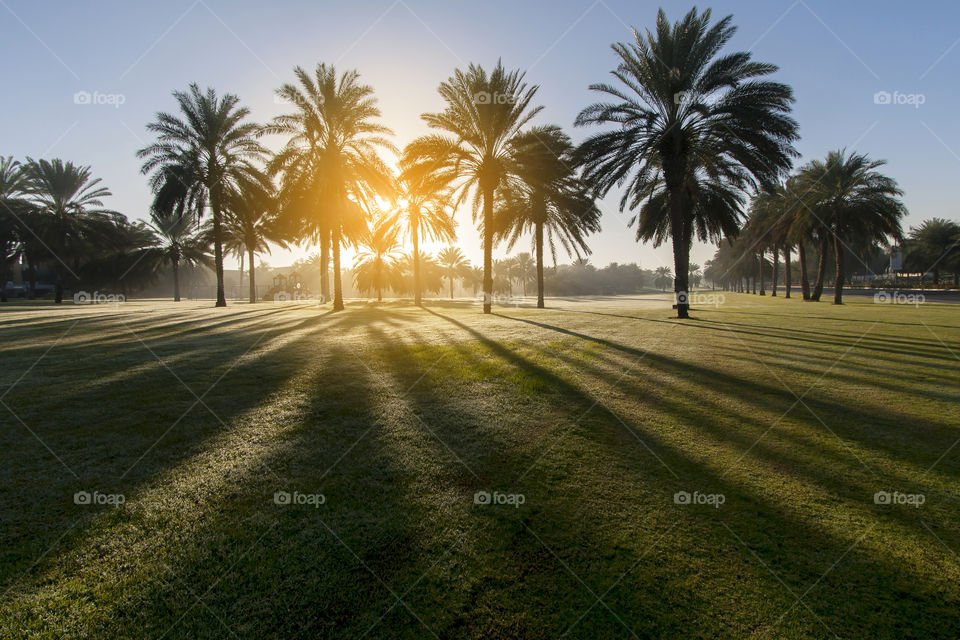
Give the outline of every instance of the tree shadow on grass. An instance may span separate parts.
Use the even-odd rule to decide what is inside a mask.
[[[291,376],[270,386],[290,389],[293,396],[259,396],[255,415],[233,427],[216,449],[179,462],[153,484],[160,495],[142,497],[146,511],[107,513],[97,529],[40,565],[31,586],[58,585],[83,614],[102,606],[83,623],[54,607],[43,612],[95,637],[218,637],[235,633],[241,637],[344,637],[431,638],[418,617],[443,638],[556,638],[575,624],[570,637],[630,637],[617,615],[640,637],[732,636],[764,630],[808,588],[812,590],[772,632],[807,637],[829,637],[806,604],[843,635],[861,633],[876,637],[935,634],[957,623],[955,593],[938,588],[865,543],[848,550],[855,533],[840,535],[810,514],[773,500],[768,493],[724,479],[685,450],[657,435],[651,425],[621,424],[579,380],[572,381],[535,359],[539,348],[502,343],[453,318],[430,311],[469,338],[421,346],[415,317],[403,342],[386,322],[366,327],[366,341],[332,343],[315,354],[317,365],[304,380]],[[678,489],[722,492],[728,497],[723,509],[674,507],[669,499]],[[322,508],[273,505],[272,493],[277,490],[321,492],[328,498]],[[528,502],[521,508],[473,505],[476,489],[525,493]],[[104,555],[105,574],[91,573],[78,582],[69,559]],[[299,354],[314,344],[305,337],[285,347]],[[182,508],[195,509],[184,522],[174,524]],[[678,480],[657,461],[659,455],[682,479]],[[145,538],[155,543],[138,551]]]
[[[134,375],[123,375],[130,365],[123,359],[105,357],[92,346],[62,346],[57,359],[70,363],[98,362],[95,376],[110,378],[110,382],[87,391],[63,394],[40,404],[33,402],[39,389],[48,388],[46,368],[69,380],[71,371],[56,360],[36,366],[4,400],[24,423],[7,414],[2,445],[9,458],[0,475],[5,494],[4,537],[6,542],[0,589],[16,583],[41,553],[59,545],[58,538],[69,530],[68,539],[79,537],[83,529],[93,525],[96,507],[72,504],[75,492],[121,493],[131,497],[176,465],[202,451],[212,439],[224,433],[235,418],[253,409],[278,390],[304,366],[306,356],[299,345],[319,328],[307,329],[316,322],[316,318],[293,325],[267,329],[258,345],[255,336],[230,334],[219,335],[220,347],[212,352],[204,347],[209,335],[193,335],[193,342],[162,337],[151,346],[161,358],[167,351],[157,343],[168,341],[171,353],[185,352],[177,367],[194,393],[182,387],[171,372],[161,365]],[[155,357],[137,343],[139,358],[153,363]],[[297,336],[283,343],[285,334]],[[268,349],[276,339],[276,349]]]
[[[756,544],[748,534],[775,530],[785,536],[772,545],[769,540],[761,540],[759,553],[780,575],[789,575],[794,589],[801,590],[818,580],[829,566],[822,546],[826,545],[836,557],[853,541],[845,537],[838,538],[828,528],[792,512],[790,506],[770,503],[767,496],[725,480],[647,430],[641,432],[649,447],[627,446],[631,441],[623,438],[623,425],[608,416],[605,420],[593,420],[583,428],[576,429],[576,435],[603,446],[608,455],[600,458],[626,464],[634,481],[640,482],[652,476],[666,499],[677,485],[677,481],[646,454],[655,451],[688,482],[681,486],[722,492],[728,497],[730,508],[723,513],[735,512],[729,519],[751,545]],[[873,586],[875,580],[888,581],[902,591],[916,594],[925,593],[928,587],[917,575],[900,575],[900,569],[890,558],[871,552],[848,558],[852,568],[843,568],[840,573],[850,586],[831,584],[832,593],[846,588],[863,589],[872,599],[865,609],[854,611],[858,622],[866,625],[871,613],[869,609],[879,598],[892,607],[896,600]],[[548,371],[543,371],[506,347],[452,318],[445,319],[468,332],[511,363],[544,380],[548,386],[560,386],[559,400],[567,414],[578,415],[581,409],[590,406],[594,400],[571,384],[564,382]],[[850,624],[844,614],[835,612],[830,593],[818,599],[811,594],[811,600],[833,617],[832,624]],[[783,595],[779,582],[758,568],[759,574],[753,578],[765,582],[765,596],[774,600]],[[703,624],[711,615],[706,611],[695,612],[687,609],[675,619],[684,624]],[[740,554],[745,565],[752,565],[756,549],[746,550],[734,543],[726,551]],[[556,514],[556,520],[547,527],[560,533],[573,521],[570,514]],[[716,527],[712,513],[705,518],[694,517],[696,527]],[[670,598],[661,593],[662,582],[653,589],[660,604],[668,600],[664,608],[670,610]],[[566,549],[590,547],[576,538],[566,541]],[[732,538],[725,532],[718,537],[714,530],[715,541],[722,546]],[[914,530],[927,541],[930,537],[913,521]],[[897,606],[898,611],[906,619],[909,607]],[[571,565],[585,559],[567,557]],[[822,633],[823,629],[814,621],[811,628]],[[882,513],[875,516],[882,521],[890,516]],[[652,588],[648,585],[640,591],[649,594]],[[644,461],[638,468],[637,452]],[[675,632],[685,627],[681,625],[673,628]],[[609,439],[611,433],[620,434]]]
[[[816,415],[838,416],[845,419],[834,421],[830,428],[844,438],[856,441],[862,447],[894,460],[905,458],[911,463],[925,468],[935,462],[941,453],[950,447],[957,439],[956,427],[947,419],[936,421],[903,414],[899,415],[891,410],[879,411],[837,403],[817,397],[803,397],[803,403]],[[666,368],[690,380],[709,380],[710,387],[726,389],[734,398],[747,392],[761,396],[784,395],[785,389],[732,375],[724,371],[696,365],[653,352],[634,348],[603,338],[592,336],[549,324],[512,316],[500,316],[600,344],[639,357],[644,357],[653,364]],[[907,421],[912,427],[906,449],[902,438],[877,438],[876,424],[886,424],[893,429]],[[960,470],[941,466],[940,473],[956,477],[960,476]]]

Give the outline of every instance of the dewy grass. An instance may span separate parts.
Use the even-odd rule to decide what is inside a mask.
[[[118,306],[54,308],[45,303],[15,305],[0,314],[3,418],[0,488],[0,637],[189,638],[203,637],[456,638],[784,637],[939,638],[960,634],[960,525],[958,521],[960,320],[956,307],[881,305],[855,298],[842,307],[727,293],[723,304],[695,310],[693,321],[676,321],[661,296],[552,302],[546,311],[505,306],[486,318],[472,305],[349,304],[341,315],[305,305],[235,305],[220,311],[198,303],[129,302]]]

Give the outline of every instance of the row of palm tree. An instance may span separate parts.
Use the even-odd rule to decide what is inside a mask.
[[[818,252],[817,278],[807,297],[820,299],[830,249],[838,266],[835,302],[842,302],[844,247],[898,237],[903,208],[898,187],[865,155],[836,152],[790,176],[799,126],[790,116],[793,99],[791,87],[768,79],[778,67],[753,60],[751,53],[723,51],[735,32],[731,16],[712,22],[711,12],[692,10],[674,24],[660,10],[654,29],[612,46],[619,60],[609,82],[590,85],[603,98],[579,112],[574,125],[599,128],[578,146],[556,125],[533,125],[543,107],[534,103],[539,88],[498,62],[490,72],[476,64],[457,70],[437,88],[444,108],[421,116],[432,131],[398,150],[391,141],[392,131],[384,125],[374,92],[354,70],[338,74],[332,65],[320,64],[311,72],[300,67],[276,93],[291,109],[265,125],[253,122],[237,97],[192,85],[185,92],[174,92],[178,113],[159,113],[147,127],[157,140],[138,152],[154,193],[153,227],[185,233],[170,256],[182,256],[184,244],[210,242],[217,281],[217,306],[224,306],[223,265],[225,253],[248,260],[251,300],[255,299],[254,259],[272,245],[319,245],[323,270],[321,294],[342,310],[341,250],[364,246],[357,272],[379,292],[388,287],[390,264],[398,261],[399,240],[410,240],[414,300],[422,302],[422,243],[455,240],[454,212],[469,207],[482,238],[484,313],[490,313],[496,275],[492,249],[499,241],[510,247],[529,235],[536,271],[539,307],[543,307],[544,249],[555,259],[558,246],[578,258],[588,255],[587,235],[600,229],[599,199],[621,188],[620,210],[630,210],[638,241],[672,244],[674,290],[678,317],[688,317],[692,242],[738,242],[740,256],[757,253],[761,271],[766,251],[789,262],[794,246],[804,267],[808,245]],[[94,218],[105,192],[94,184],[78,196]],[[285,137],[281,150],[271,155],[260,142],[265,135]],[[199,222],[209,210],[208,224],[179,228],[173,222],[186,217]],[[35,200],[53,212],[59,204]],[[332,260],[332,292],[326,273]],[[396,172],[386,158],[398,157]]]
[[[901,219],[907,212],[901,200],[902,193],[895,181],[877,170],[885,163],[862,154],[839,150],[831,152],[824,160],[813,160],[782,183],[758,194],[751,202],[748,221],[736,242],[720,248],[711,263],[712,278],[725,284],[753,276],[760,285],[760,293],[765,294],[765,274],[768,264],[772,271],[772,296],[777,294],[780,256],[785,260],[785,297],[791,297],[791,253],[796,249],[800,263],[801,291],[804,300],[820,301],[831,257],[835,268],[834,287],[834,304],[842,304],[847,256],[861,257],[878,245],[889,247],[903,242]],[[816,275],[811,287],[808,275],[808,253],[811,249],[816,252]],[[772,261],[765,260],[767,252],[771,253]]]

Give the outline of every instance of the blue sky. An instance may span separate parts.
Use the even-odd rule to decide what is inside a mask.
[[[691,8],[689,3],[616,0],[487,2],[402,0],[343,2],[172,0],[163,3],[116,0],[74,1],[0,0],[0,44],[5,78],[0,121],[0,155],[58,157],[90,165],[114,194],[108,204],[132,218],[144,217],[151,198],[134,153],[150,139],[144,128],[156,111],[174,109],[170,92],[194,82],[239,95],[257,120],[266,121],[284,109],[273,100],[273,89],[291,78],[294,65],[310,68],[322,61],[357,70],[377,90],[386,123],[395,130],[398,147],[426,131],[419,114],[442,108],[435,86],[456,68],[473,61],[491,67],[500,57],[508,67],[526,69],[528,82],[540,85],[538,101],[546,107],[538,121],[561,124],[578,140],[588,132],[571,127],[578,110],[593,100],[588,84],[605,80],[616,61],[609,44],[632,37],[628,27],[650,28],[661,5],[674,20]],[[960,82],[960,2],[890,2],[799,0],[711,3],[715,16],[733,15],[739,29],[729,48],[752,50],[757,59],[781,66],[776,78],[794,87],[802,162],[844,146],[888,161],[887,172],[901,184],[910,213],[906,226],[934,216],[960,219],[955,193],[960,167]],[[671,263],[669,249],[638,245],[612,197],[603,203],[603,231],[591,240],[594,264],[637,261],[649,268]],[[480,245],[467,211],[459,216],[460,243],[472,260],[480,259]],[[306,251],[274,252],[268,262],[282,266]],[[713,253],[713,247],[697,246],[693,258],[701,263]],[[89,92],[99,104],[75,104],[76,92]],[[889,92],[890,104],[875,103],[877,92]]]

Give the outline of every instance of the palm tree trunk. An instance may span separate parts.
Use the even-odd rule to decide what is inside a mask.
[[[791,287],[792,283],[791,264],[791,248],[789,245],[784,248],[784,257],[785,267],[784,271],[785,289],[785,293],[784,297],[788,299],[791,298]]]
[[[678,319],[684,319],[689,318],[688,288],[689,252],[689,247],[683,225],[681,223],[679,233],[674,233],[672,239],[674,258],[674,281],[675,303]]]
[[[840,241],[839,234],[835,234],[834,238],[834,242],[836,269],[836,278],[834,288],[834,304],[839,305],[843,304],[842,299],[842,290],[844,282],[844,250],[843,243]]]
[[[413,247],[413,254],[414,286],[415,306],[421,306],[422,302],[421,286],[420,281],[420,259],[419,250],[418,223],[411,224],[411,236]]]
[[[450,299],[453,300],[454,296],[454,277],[452,268],[449,275],[450,283]]]
[[[37,268],[35,263],[29,260],[28,259],[29,273],[29,286],[28,299],[32,300],[36,298],[36,278]]]
[[[216,300],[215,307],[225,307],[226,305],[224,286],[224,271],[223,258],[222,235],[222,223],[219,203],[216,199],[212,199],[211,203],[213,211],[213,226],[215,269],[217,285]]]
[[[543,224],[538,222],[536,225],[535,247],[537,266],[536,264],[537,276],[537,285],[538,291],[537,308],[545,308],[544,299],[544,280],[543,257]]]
[[[174,285],[174,302],[180,302],[181,300],[179,278],[179,259],[175,257],[172,261],[172,266]]]
[[[321,251],[320,255],[321,261],[321,296],[325,304],[330,300],[329,272],[330,252],[330,247],[331,243],[329,230],[325,229],[321,232]]]
[[[340,233],[339,224],[333,228],[331,245],[333,261],[333,278],[334,290],[333,311],[340,311],[344,309],[340,271]]]
[[[237,297],[239,297],[239,293],[243,288],[244,266],[244,254],[241,248],[239,255],[240,260],[239,267],[239,279],[238,292]]]
[[[810,299],[812,301],[819,301],[823,290],[826,270],[827,256],[829,249],[829,239],[825,229],[821,231],[821,236],[819,246],[819,256],[817,276]]]
[[[805,245],[803,241],[798,243],[798,254],[801,282],[801,290],[802,298],[805,302],[810,300],[810,285],[808,275]]]
[[[759,264],[758,268],[759,280],[759,296],[766,296],[764,277],[764,261],[765,251],[762,249],[759,253]]]
[[[255,258],[253,250],[249,248],[248,252],[249,258],[249,303],[256,303],[257,301],[255,279]]]
[[[55,304],[61,304],[63,299],[63,277],[59,269],[56,270],[55,291]]]
[[[483,191],[483,213],[484,235],[484,260],[483,290],[484,294],[483,309],[483,314],[490,314],[493,290],[492,263],[493,221],[493,204],[494,190],[492,186],[486,186]]]
[[[4,261],[2,264],[2,270],[0,270],[0,302],[8,302],[6,283],[7,285],[7,277],[9,266],[8,262]]]
[[[771,297],[776,297],[777,295],[779,261],[780,251],[779,246],[774,246],[773,251],[773,262],[772,285]]]

